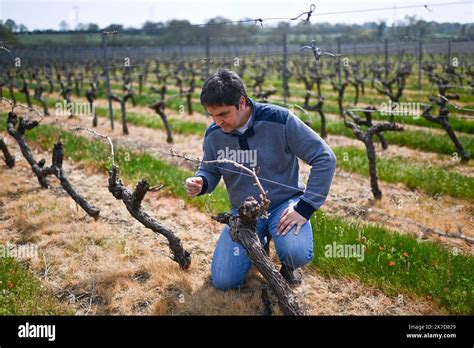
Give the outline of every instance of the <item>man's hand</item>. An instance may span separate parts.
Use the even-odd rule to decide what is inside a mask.
[[[295,211],[293,207],[287,207],[280,217],[280,221],[277,228],[277,235],[283,234],[283,236],[287,234],[290,229],[295,225],[297,225],[296,232],[295,230],[295,235],[298,235],[303,224],[305,224],[308,220],[300,215],[299,213]]]
[[[203,179],[200,177],[190,177],[192,178],[187,178],[185,184],[186,191],[189,196],[196,196],[201,192],[203,185]]]

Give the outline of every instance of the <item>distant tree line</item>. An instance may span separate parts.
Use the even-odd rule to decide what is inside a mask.
[[[301,23],[291,26],[289,22],[263,22],[263,28],[251,19],[244,19],[238,23],[227,24],[232,20],[221,17],[214,18],[200,26],[194,25],[187,20],[172,20],[165,22],[145,22],[141,28],[126,28],[120,24],[112,24],[103,28],[93,23],[79,23],[73,31],[64,19],[59,25],[60,30],[35,30],[31,32],[22,24],[17,24],[12,20],[0,21],[0,41],[14,43],[23,46],[22,36],[28,33],[37,34],[72,34],[76,35],[98,33],[102,31],[119,31],[124,38],[116,40],[115,44],[148,45],[174,45],[178,44],[186,45],[203,44],[207,35],[212,36],[212,43],[226,45],[249,43],[263,41],[267,43],[280,43],[282,34],[287,32],[289,44],[306,44],[313,39],[322,44],[333,42],[339,36],[343,42],[356,42],[360,43],[380,41],[384,39],[395,40],[402,38],[429,41],[448,37],[459,41],[474,40],[474,25],[470,23],[448,23],[428,22],[413,16],[407,16],[389,26],[385,20],[360,24]],[[74,46],[88,45],[88,40],[73,40],[69,42]],[[62,44],[48,38],[47,44],[54,45]]]

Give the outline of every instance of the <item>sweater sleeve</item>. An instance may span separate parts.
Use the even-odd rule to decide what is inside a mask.
[[[201,177],[203,180],[203,186],[201,191],[199,195],[202,195],[206,193],[211,193],[215,188],[219,182],[221,178],[221,173],[216,165],[210,164],[201,163],[195,175]],[[205,138],[203,144],[203,161],[208,161],[216,159],[210,147],[209,143],[208,138]]]
[[[290,112],[288,116],[285,128],[287,142],[291,152],[311,166],[310,173],[304,194],[300,197],[300,201],[296,204],[294,208],[297,212],[308,220],[311,216],[326,200],[335,171],[336,165],[336,156],[329,146],[318,134],[305,124],[296,116]]]

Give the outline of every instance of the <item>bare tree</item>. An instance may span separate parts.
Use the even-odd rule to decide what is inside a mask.
[[[323,110],[324,104],[324,97],[322,96],[318,96],[318,100],[317,104],[313,105],[304,104],[303,108],[308,111],[313,111],[317,112],[320,116],[321,120],[321,137],[323,138],[327,138],[327,134],[326,117]]]
[[[238,215],[234,216],[228,213],[220,213],[212,217],[217,221],[227,224],[230,228],[230,235],[233,240],[243,246],[252,262],[267,281],[271,290],[276,297],[280,308],[285,315],[300,315],[304,314],[299,305],[295,295],[289,285],[280,273],[276,269],[268,254],[261,244],[256,232],[257,218],[267,218],[268,214],[267,210],[270,204],[265,191],[262,186],[254,169],[250,169],[241,164],[231,160],[225,159],[220,160],[197,161],[201,163],[211,164],[226,163],[231,164],[240,169],[246,172],[254,178],[255,184],[260,192],[260,203],[253,197],[247,197],[238,208]],[[194,161],[184,155],[179,155],[172,151],[170,155],[188,160]],[[266,294],[263,294],[262,299],[267,300]]]
[[[165,126],[165,127],[167,134],[167,140],[166,138],[167,143],[173,143],[173,137],[171,127],[168,121],[167,116],[165,112],[165,102],[163,101],[158,101],[149,106],[149,107],[154,110],[157,114],[159,114]]]
[[[22,80],[22,87],[19,91],[25,95],[25,97],[28,107],[32,107],[31,101],[29,93],[28,83],[23,73],[20,73],[20,77]]]
[[[97,84],[95,80],[91,80],[89,84],[90,86],[89,90],[86,93],[86,97],[89,103],[92,114],[93,120],[93,127],[97,127],[98,122],[97,115],[95,111],[94,103],[97,98]]]
[[[439,95],[437,97],[433,96],[429,97],[431,104],[423,108],[422,116],[429,121],[439,124],[444,129],[455,146],[457,151],[461,154],[461,162],[465,163],[469,161],[470,155],[464,148],[449,122],[449,112],[448,105],[451,100],[458,100],[460,95],[454,94],[447,94],[448,89],[455,87],[450,85],[449,84],[449,80],[433,73],[429,75],[430,80],[438,86]],[[433,116],[431,112],[435,105],[439,105],[439,111],[438,116]]]
[[[25,132],[38,126],[40,122],[35,120],[29,120],[28,118],[18,117],[14,111],[8,113],[7,124],[7,129],[9,134],[15,138],[20,147],[21,152],[35,174],[40,184],[44,188],[48,188],[49,184],[47,180],[47,175],[53,175],[58,178],[63,188],[78,205],[89,215],[95,219],[97,219],[100,213],[100,209],[95,207],[90,204],[76,192],[69,180],[62,167],[63,161],[63,145],[61,141],[56,142],[53,149],[52,164],[50,167],[45,167],[45,160],[43,159],[38,162],[34,159],[33,155],[24,137]]]
[[[196,84],[196,74],[194,70],[191,70],[191,76],[189,80],[187,82],[189,86],[187,92],[186,91],[186,96],[187,104],[188,114],[191,115],[193,114],[192,101],[192,95],[194,92]]]
[[[376,199],[382,199],[382,192],[379,187],[378,182],[376,162],[376,153],[373,141],[374,136],[386,131],[404,131],[403,127],[393,123],[380,123],[370,126],[365,133],[358,124],[362,124],[361,120],[350,111],[345,111],[344,116],[344,122],[346,126],[352,130],[357,139],[363,142],[366,148],[369,165],[369,170],[371,185],[371,189],[373,194]],[[350,117],[354,122],[346,121],[346,115]]]
[[[0,148],[2,152],[4,157],[3,158],[4,161],[9,168],[13,168],[15,164],[15,158],[11,155],[9,151],[6,143],[3,137],[3,136],[0,135]]]
[[[112,140],[108,137],[89,129],[81,127],[76,127],[72,130],[85,130],[97,136],[107,139],[110,145],[111,153],[112,166],[109,172],[108,186],[109,190],[116,199],[122,201],[131,215],[144,226],[157,234],[163,235],[169,241],[169,247],[173,255],[172,259],[177,262],[182,269],[188,269],[191,263],[191,254],[183,248],[181,241],[170,229],[147,214],[144,210],[141,204],[147,192],[159,190],[161,188],[152,188],[145,179],[138,182],[133,192],[125,187],[118,176],[118,169],[115,163],[114,148]]]
[[[43,96],[43,88],[41,82],[38,77],[36,84],[36,85],[34,93],[34,99],[39,101],[42,104],[43,108],[43,113],[48,116],[50,115],[48,110],[48,106],[46,101]]]
[[[381,94],[388,96],[393,105],[392,109],[396,107],[401,97],[402,97],[405,86],[404,78],[402,76],[398,76],[393,79],[389,81],[381,80],[376,80],[375,89]],[[394,122],[394,115],[392,111],[393,110],[389,110],[390,122]],[[397,92],[393,92],[393,89],[396,83]],[[378,87],[377,83],[382,85],[383,89]]]
[[[465,163],[470,160],[470,154],[464,148],[453,129],[449,122],[449,111],[447,107],[448,98],[441,96],[438,98],[434,97],[430,97],[431,104],[423,108],[422,116],[429,121],[439,124],[444,129],[455,146],[457,151],[461,154],[461,162]],[[435,105],[439,105],[439,112],[438,116],[432,116],[431,113],[432,110]]]
[[[74,114],[71,110],[73,105],[72,102],[71,98],[72,94],[72,89],[68,86],[70,85],[65,85],[63,81],[61,79],[60,81],[60,87],[61,89],[60,94],[66,103],[67,109],[69,112],[69,116],[70,118],[74,116]]]
[[[169,75],[163,75],[161,77],[163,84],[159,90],[158,90],[151,86],[152,91],[160,95],[160,99],[151,104],[149,108],[153,109],[161,118],[164,124],[167,134],[167,143],[173,143],[173,139],[172,130],[165,112],[166,105],[165,101],[166,91],[167,89],[166,84],[166,80]],[[180,96],[182,94],[177,94]]]
[[[120,103],[122,116],[122,123],[123,133],[125,134],[129,134],[126,115],[126,104],[129,99],[132,101],[133,105],[136,105],[133,92],[129,84],[124,84],[123,89],[126,93],[124,97],[120,97],[115,94],[111,94],[110,93],[109,98]]]

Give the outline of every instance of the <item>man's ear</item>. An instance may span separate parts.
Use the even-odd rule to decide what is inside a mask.
[[[241,109],[241,105],[240,107],[242,100],[243,97],[244,101],[243,99],[244,103],[245,106],[246,102],[246,101],[244,96],[243,95],[239,101],[238,108],[239,111]]]

